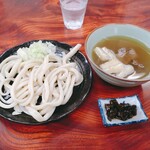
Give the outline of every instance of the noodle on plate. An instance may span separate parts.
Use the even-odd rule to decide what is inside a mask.
[[[63,105],[67,103],[71,96],[73,92],[73,87],[79,85],[83,80],[83,76],[80,72],[75,62],[70,62],[69,59],[78,51],[81,46],[82,45],[78,44],[70,50],[67,54],[63,53],[63,56],[58,56],[60,55],[55,54],[55,47],[49,42],[45,43],[39,42],[31,44],[29,48],[23,48],[18,50],[16,54],[10,56],[1,62],[0,67],[0,107],[8,109],[14,108],[13,115],[18,115],[23,112],[31,116],[40,123],[47,120],[51,117],[55,110],[57,106]],[[43,48],[46,50],[43,52],[36,52],[33,49],[33,54],[30,54],[30,48],[34,49],[32,48],[35,47],[40,50]],[[52,50],[50,49],[52,46]]]

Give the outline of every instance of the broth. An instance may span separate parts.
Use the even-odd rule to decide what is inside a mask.
[[[133,50],[136,52],[136,56],[135,60],[130,61],[128,56],[127,56],[122,59],[119,58],[119,60],[125,64],[129,64],[133,66],[135,70],[136,73],[131,75],[125,78],[132,79],[138,79],[148,75],[150,71],[150,52],[148,47],[141,42],[135,39],[123,36],[113,36],[102,40],[103,41],[98,42],[94,47],[92,51],[92,58],[94,62],[97,66],[99,66],[103,63],[98,57],[95,53],[94,51],[95,47],[101,47],[99,48],[105,47],[111,50],[112,50],[117,54],[119,49],[124,48],[128,51],[132,49]],[[134,61],[138,62],[138,65],[136,65],[132,62]]]

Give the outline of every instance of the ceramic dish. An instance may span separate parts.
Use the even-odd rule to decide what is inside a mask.
[[[137,79],[131,80],[133,79],[120,78],[113,75],[109,74],[105,72],[93,62],[92,55],[92,51],[95,45],[100,41],[109,37],[116,36],[122,36],[129,37],[135,39],[139,41],[145,45],[149,48],[150,48],[150,32],[144,29],[134,25],[128,24],[110,24],[100,27],[97,28],[90,33],[87,37],[85,43],[85,48],[86,54],[91,65],[93,69],[97,74],[99,77],[111,84],[123,87],[132,87],[140,85],[146,82],[150,81],[150,74],[147,75],[147,76]]]
[[[84,79],[82,83],[78,86],[74,88],[73,94],[67,104],[57,107],[54,113],[53,114],[47,121],[43,122],[38,122],[35,120],[30,116],[23,113],[19,115],[14,116],[12,115],[13,109],[6,109],[0,108],[0,116],[1,116],[11,121],[13,121],[19,123],[27,124],[31,124],[35,125],[45,123],[52,121],[55,121],[67,115],[77,108],[84,100],[88,93],[90,89],[92,80],[92,73],[91,68],[87,60],[84,55],[80,52],[78,52],[72,57],[71,61],[75,61],[78,66],[80,70],[80,71],[83,75]],[[62,52],[68,52],[71,47],[70,45],[56,41],[50,40],[42,40],[42,42],[52,42],[55,46],[56,44],[56,52],[59,56]],[[37,40],[33,40],[35,41],[30,41],[20,45],[12,48],[7,51],[3,54],[1,55],[0,59],[0,63],[6,58],[14,53],[21,47],[27,47],[34,42],[39,41]]]
[[[112,119],[112,121],[109,121],[107,118],[105,106],[105,104],[109,104],[109,103],[111,99],[99,99],[98,101],[98,105],[100,110],[100,114],[101,114],[104,126],[108,126],[123,125],[131,124],[136,123],[144,122],[148,120],[148,118],[144,111],[139,98],[137,95],[135,95],[133,96],[125,97],[121,98],[117,98],[115,99],[119,102],[117,103],[124,103],[122,102],[129,103],[131,105],[136,105],[137,109],[137,115],[132,118],[125,121],[124,121],[117,119]]]

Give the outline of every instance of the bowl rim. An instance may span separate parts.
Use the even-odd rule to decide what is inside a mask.
[[[93,66],[104,74],[117,80],[128,82],[146,82],[150,81],[150,77],[149,79],[142,79],[144,78],[138,79],[132,79],[134,80],[124,78],[120,78],[115,76],[108,73],[107,73],[101,69],[93,62],[92,58],[90,58],[87,52],[87,42],[89,38],[93,33],[101,28],[104,28],[108,26],[112,26],[116,25],[115,27],[117,28],[121,26],[123,27],[124,26],[130,26],[134,28],[136,28],[140,30],[142,30],[146,32],[149,32],[150,35],[150,31],[144,28],[137,25],[131,24],[115,23],[111,23],[107,24],[104,25],[100,26],[99,26],[92,30],[87,36],[85,40],[85,42],[84,46],[86,55],[89,61],[92,65],[95,65]],[[150,76],[150,73],[149,74]]]

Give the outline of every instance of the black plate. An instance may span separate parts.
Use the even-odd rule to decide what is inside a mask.
[[[74,110],[83,102],[89,91],[91,87],[92,79],[92,73],[91,68],[87,60],[84,55],[80,52],[78,52],[72,57],[71,61],[72,61],[76,62],[80,70],[80,71],[83,75],[84,79],[82,83],[74,88],[73,94],[67,104],[60,106],[58,106],[53,114],[47,121],[41,122],[37,122],[35,119],[28,115],[24,113],[14,116],[12,115],[13,109],[4,109],[0,107],[0,116],[1,116],[11,121],[18,122],[16,123],[30,124],[34,125],[55,121],[65,116],[70,113]],[[37,42],[39,40],[33,40],[35,41],[30,41],[10,49],[0,56],[0,63],[6,58],[13,54],[20,48],[25,47],[29,47],[33,42]],[[56,47],[56,52],[61,54],[62,51],[64,51],[67,53],[71,47],[71,46],[67,44],[52,40],[42,40],[43,44],[45,42],[49,42],[53,43]]]

